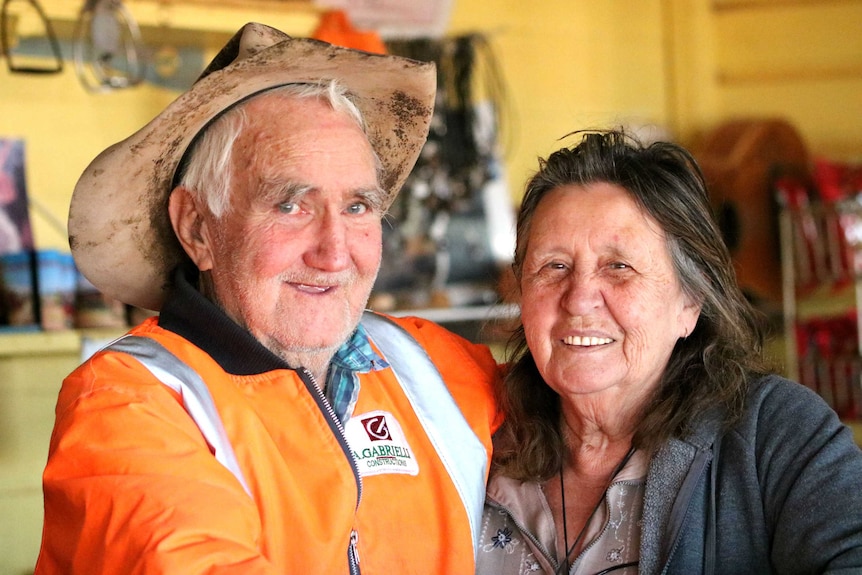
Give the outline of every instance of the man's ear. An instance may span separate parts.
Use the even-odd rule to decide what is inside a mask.
[[[200,271],[212,270],[213,262],[211,239],[208,234],[204,214],[198,207],[194,197],[188,189],[182,186],[177,186],[171,193],[169,200],[169,213],[172,227],[184,250],[196,265]]]

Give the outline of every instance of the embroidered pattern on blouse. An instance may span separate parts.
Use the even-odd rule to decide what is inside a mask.
[[[606,558],[607,561],[613,563],[617,563],[621,562],[623,557],[622,554],[623,548],[616,548],[612,549],[607,553]]]
[[[507,527],[498,529],[496,535],[492,536],[491,540],[492,542],[492,548],[498,548],[505,549],[509,544],[513,542],[512,533],[511,529]]]
[[[527,544],[523,541],[521,532],[514,526],[510,524],[510,518],[505,510],[499,509],[491,511],[486,509],[482,521],[480,553],[478,561],[486,570],[490,568],[497,569],[501,572],[522,575],[531,575],[542,571],[541,565]]]

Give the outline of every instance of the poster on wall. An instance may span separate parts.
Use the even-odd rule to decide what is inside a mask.
[[[35,287],[34,241],[29,216],[25,177],[24,141],[20,139],[0,137],[0,326],[34,326],[37,321],[37,305],[34,297]]]
[[[30,224],[25,181],[24,160],[24,143],[22,139],[0,138],[0,254],[5,254],[29,250],[33,250],[33,239]]]

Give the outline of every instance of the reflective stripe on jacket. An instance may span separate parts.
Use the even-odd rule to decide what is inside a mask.
[[[307,377],[287,368],[240,376],[226,373],[211,357],[183,338],[149,320],[129,333],[159,344],[190,371],[158,368],[166,354],[119,353],[137,336],[97,354],[65,380],[57,406],[57,420],[44,479],[46,517],[37,573],[244,573],[349,573],[348,548],[354,534],[362,573],[473,573],[475,530],[496,414],[490,390],[496,367],[489,353],[424,320],[412,318],[383,322],[384,334],[371,327],[371,339],[394,368],[360,375],[361,387],[354,414],[344,431],[325,409],[325,401]],[[452,396],[437,394],[429,373],[436,365]],[[434,365],[418,360],[424,347]],[[420,343],[402,347],[409,339],[402,328]],[[206,383],[204,395],[191,373]],[[394,354],[393,342],[408,355]]]

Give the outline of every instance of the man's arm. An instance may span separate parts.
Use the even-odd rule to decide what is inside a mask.
[[[44,477],[45,513],[42,547],[36,571],[39,575],[55,574],[134,573],[235,573],[268,575],[277,573],[256,545],[261,529],[256,506],[236,478],[215,459],[194,422],[183,409],[180,399],[134,360],[121,354],[111,354],[81,367],[64,382],[57,408],[57,417]]]

